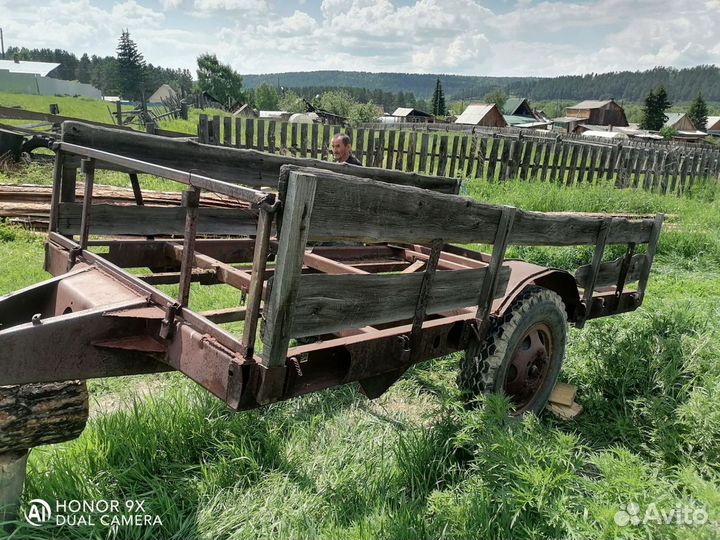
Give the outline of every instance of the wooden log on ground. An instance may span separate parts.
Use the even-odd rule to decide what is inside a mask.
[[[85,427],[88,416],[88,394],[85,381],[68,381],[64,382],[14,385],[0,387],[0,453],[23,451],[40,445],[57,443],[77,438]]]

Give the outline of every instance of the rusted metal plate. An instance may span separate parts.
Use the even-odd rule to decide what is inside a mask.
[[[115,349],[119,349],[144,352],[149,353],[162,353],[166,352],[166,346],[150,336],[133,336],[121,338],[105,340],[97,340],[90,343],[94,346]]]

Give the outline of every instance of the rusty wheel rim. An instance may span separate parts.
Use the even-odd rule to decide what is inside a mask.
[[[507,369],[504,384],[504,391],[510,398],[515,410],[515,414],[519,414],[528,409],[534,399],[543,388],[548,376],[553,357],[554,347],[551,329],[547,324],[541,322],[532,325],[520,340],[512,355],[510,364]]]

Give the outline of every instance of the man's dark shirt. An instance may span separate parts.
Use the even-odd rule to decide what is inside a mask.
[[[362,165],[360,161],[351,153],[345,162],[345,163],[355,165],[361,166]]]

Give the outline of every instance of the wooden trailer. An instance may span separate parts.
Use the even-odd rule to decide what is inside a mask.
[[[503,391],[510,396],[516,414],[542,410],[556,381],[564,355],[567,322],[582,327],[586,320],[635,310],[642,303],[663,220],[547,214],[481,203],[457,195],[458,183],[452,179],[298,159],[66,122],[56,150],[52,209],[44,265],[54,278],[0,298],[0,439],[0,452],[19,469],[29,447],[78,436],[88,410],[84,379],[179,370],[236,410],[250,409],[338,385],[357,381],[370,399],[382,395],[412,364],[465,350],[458,381],[469,394]],[[593,261],[572,273],[505,258],[506,246],[513,245],[594,245]],[[93,204],[94,172],[101,167],[128,172],[136,192],[136,205]],[[226,309],[198,313],[188,308],[191,282],[207,286],[223,282],[240,290],[247,301]],[[167,208],[144,206],[139,175],[151,174],[185,184],[180,206]],[[208,190],[236,201],[232,208],[204,207],[202,194]],[[603,261],[604,248],[612,243],[626,245],[625,256],[613,261]],[[168,296],[155,286],[179,283],[178,297]],[[224,323],[244,321],[242,336],[226,331]],[[78,166],[85,181],[82,199],[75,197]],[[491,245],[489,255],[464,246],[468,245]],[[38,428],[70,424],[72,430]]]

